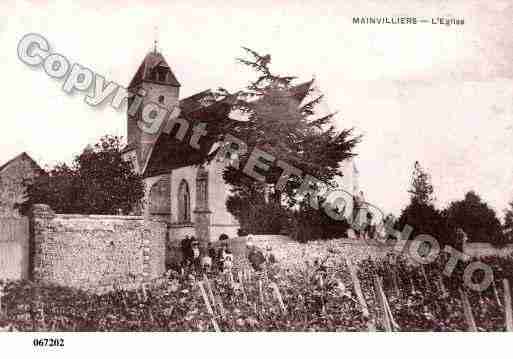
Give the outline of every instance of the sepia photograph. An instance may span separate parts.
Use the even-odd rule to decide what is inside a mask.
[[[465,331],[468,348],[481,345],[490,332],[513,332],[513,2],[509,0],[477,1],[473,0],[221,1],[108,0],[72,1],[3,0],[0,6],[0,65],[3,127],[0,134],[0,347],[14,345],[34,353],[87,349],[92,334],[98,351],[112,340],[125,346],[138,342],[159,351],[168,345],[204,348],[178,350],[174,356],[224,356],[211,348],[237,343],[236,358],[262,342],[260,357],[337,355],[322,340],[355,347],[345,354],[381,356],[380,346],[417,345],[452,340]],[[506,347],[505,333],[493,338]],[[301,353],[300,347],[317,343]]]

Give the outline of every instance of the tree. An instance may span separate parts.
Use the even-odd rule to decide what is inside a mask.
[[[445,211],[444,214],[451,228],[461,228],[467,235],[469,241],[476,242],[487,242],[496,244],[500,244],[503,240],[501,225],[499,220],[496,215],[495,211],[486,204],[474,191],[469,191],[463,200],[452,202]]]
[[[412,176],[412,182],[410,191],[412,202],[417,202],[423,204],[432,204],[434,200],[434,196],[433,194],[434,190],[431,184],[431,179],[429,174],[423,169],[417,160],[414,165],[414,170]]]
[[[282,191],[275,186],[284,169],[277,165],[278,159],[326,183],[331,183],[335,175],[343,175],[339,169],[340,162],[354,155],[352,151],[360,140],[360,136],[354,136],[352,128],[337,132],[331,122],[334,114],[314,119],[314,107],[319,102],[320,97],[301,107],[300,102],[294,96],[294,77],[274,74],[269,67],[271,60],[270,54],[263,56],[252,50],[244,48],[250,59],[237,59],[242,64],[248,66],[255,70],[259,76],[246,89],[237,93],[233,107],[247,116],[247,120],[236,123],[231,129],[230,133],[247,144],[247,152],[239,157],[240,168],[228,167],[223,174],[224,180],[232,186],[232,194],[228,201],[228,208],[236,217],[241,218],[244,211],[262,210],[269,201],[274,202],[268,207],[285,206],[289,209],[307,200],[296,195],[301,182],[301,178],[294,176],[290,177]],[[271,162],[263,160],[271,167],[264,173],[266,182],[259,182],[243,173],[242,169],[254,149],[260,149],[273,156],[275,160]]]
[[[144,184],[140,175],[135,173],[131,163],[123,160],[121,153],[121,138],[114,136],[104,136],[94,147],[88,146],[80,155],[75,158],[71,167],[64,164],[57,165],[44,176],[37,179],[33,185],[29,186],[29,203],[44,203],[50,205],[56,212],[65,213],[92,214],[108,214],[129,213],[139,205],[144,195]]]
[[[411,226],[413,230],[412,234],[410,238],[414,239],[417,234],[427,234],[436,238],[443,243],[447,237],[447,226],[441,213],[433,206],[434,194],[434,189],[430,182],[430,175],[421,167],[419,162],[416,160],[412,176],[411,188],[408,192],[411,194],[410,202],[402,211],[396,225],[398,229],[402,229],[407,225]]]
[[[413,239],[420,234],[427,234],[432,236],[442,243],[447,244],[448,236],[448,231],[446,223],[442,213],[431,204],[422,203],[416,200],[412,200],[410,204],[403,209],[396,225],[397,229],[402,230],[407,225],[411,226],[413,231],[409,239]]]
[[[510,202],[509,205],[511,207],[505,210],[504,225],[504,229],[507,230],[513,230],[513,202]]]

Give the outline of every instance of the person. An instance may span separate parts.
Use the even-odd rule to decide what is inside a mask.
[[[204,273],[210,273],[212,268],[212,257],[211,257],[207,254],[201,258],[201,265]]]
[[[365,224],[364,237],[366,240],[373,239],[374,237],[375,231],[375,227],[373,223],[373,216],[371,212],[367,212],[366,215],[366,219],[367,219]]]
[[[207,254],[211,259],[213,265],[217,260],[217,253],[216,249],[213,244],[212,242],[209,242],[207,246]]]
[[[201,253],[199,245],[199,241],[198,241],[193,237],[191,237],[191,263],[196,271],[198,271],[201,267]]]
[[[231,252],[230,247],[228,241],[229,237],[225,234],[221,234],[219,238],[219,244],[216,256],[217,262],[218,267],[221,272],[224,270],[224,259],[227,252]]]
[[[233,267],[233,252],[232,254],[231,250],[228,249],[223,253],[223,257],[222,264],[223,262],[222,271],[225,273],[229,272]]]
[[[251,240],[253,238],[250,236],[248,236],[248,240],[246,244],[247,250],[247,257],[252,267],[256,272],[260,272],[264,269],[263,266],[266,262],[265,256],[263,254],[255,245]]]
[[[327,274],[327,268],[324,262],[320,262],[319,258],[314,259],[314,275],[312,279],[313,299],[314,299],[313,308],[316,313],[320,315],[325,313],[326,294],[327,284],[326,286]]]
[[[182,266],[187,266],[191,263],[192,259],[192,248],[191,243],[192,245],[192,240],[191,236],[187,234],[183,240],[181,241],[182,261]]]
[[[272,251],[272,247],[269,245],[267,245],[266,248],[266,252],[265,257],[267,265],[270,266],[274,265],[277,262],[275,257]]]

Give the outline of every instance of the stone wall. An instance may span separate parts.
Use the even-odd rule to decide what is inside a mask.
[[[469,242],[471,243],[466,243],[463,249],[465,254],[467,254],[472,257],[476,258],[490,256],[497,256],[501,257],[510,256],[513,254],[513,244],[509,244],[503,247],[493,247],[490,243],[476,242]]]
[[[128,286],[143,282],[162,275],[165,270],[165,244],[167,233],[167,225],[159,221],[145,220],[141,217],[125,216],[67,215],[55,214],[47,205],[35,205],[32,211],[31,220],[33,235],[33,276],[35,280],[49,282],[65,286],[91,290],[111,289],[113,285]]]

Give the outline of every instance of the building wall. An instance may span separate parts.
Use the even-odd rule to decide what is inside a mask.
[[[191,216],[192,223],[197,222],[197,214],[194,213],[197,203],[197,182],[198,166],[189,166],[173,170],[171,174],[169,174],[146,178],[145,181],[146,190],[145,201],[146,202],[144,214],[149,217],[167,221],[171,224],[170,229],[170,236],[171,240],[178,240],[185,237],[185,235],[197,235],[194,226],[178,222],[178,193],[180,184],[184,179],[188,184],[189,188]],[[217,240],[222,233],[226,234],[230,237],[237,236],[239,225],[234,217],[230,214],[226,208],[226,200],[229,193],[229,186],[222,180],[222,173],[224,166],[221,162],[213,161],[207,166],[208,176],[208,201],[210,212],[210,240]],[[155,216],[150,213],[151,204],[150,197],[152,187],[167,176],[169,177],[170,213],[166,215]]]
[[[191,219],[194,223],[194,210],[196,207],[196,184],[197,166],[189,166],[173,170],[171,177],[171,223],[178,223],[178,194],[180,183],[184,180],[188,183],[190,198]]]
[[[150,211],[151,203],[150,194],[151,196],[151,191],[154,185],[156,185],[159,181],[163,179],[167,176],[169,178],[170,174],[164,174],[166,175],[162,175],[151,177],[145,178],[144,181],[145,188],[144,203],[144,209],[143,213],[145,217],[150,217],[151,215]],[[166,217],[161,219],[166,220]],[[171,201],[171,197],[169,200]]]
[[[352,216],[354,205],[353,197],[358,190],[357,173],[355,173],[354,161],[351,159],[347,159],[341,163],[340,168],[341,172],[343,173],[343,177],[337,176],[335,179],[340,188],[344,192],[334,194],[332,200],[336,201],[339,197],[345,201],[345,214],[344,214],[346,218],[352,218]]]
[[[230,193],[230,186],[224,182],[222,175],[225,167],[224,162],[213,160],[209,166],[209,206],[212,213],[211,222],[213,227],[222,226],[230,226],[235,229],[235,236],[239,225],[237,221],[233,216],[226,208],[226,201]],[[217,235],[212,237],[217,239]]]
[[[149,82],[144,82],[141,86],[146,92],[140,110],[134,118],[127,118],[127,133],[128,143],[136,143],[143,153],[146,153],[150,149],[157,138],[158,132],[154,133],[142,132],[137,123],[142,117],[142,112],[147,104],[153,103],[163,107],[169,111],[177,105],[179,100],[179,88],[174,86],[158,84]],[[158,100],[162,95],[164,99],[162,103]]]
[[[26,189],[25,181],[32,180],[41,173],[41,169],[36,167],[32,161],[26,155],[21,155],[5,166],[0,173],[0,217],[19,217],[20,215],[19,211],[15,207],[25,201]]]
[[[29,270],[29,223],[26,217],[20,218],[0,218],[0,279],[19,280],[28,278]]]
[[[145,220],[141,217],[120,216],[64,215],[55,214],[48,205],[36,205],[33,210],[31,219],[34,235],[33,275],[35,280],[53,283],[60,285],[90,290],[96,290],[100,288],[110,288],[114,285],[127,286],[161,276],[165,270],[165,244],[167,229],[165,222]]]

